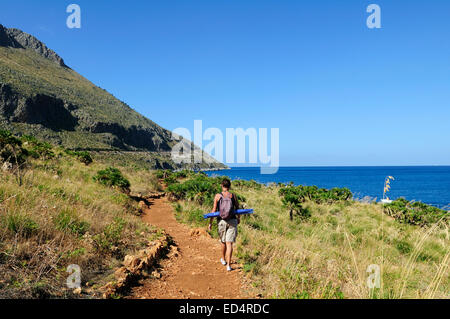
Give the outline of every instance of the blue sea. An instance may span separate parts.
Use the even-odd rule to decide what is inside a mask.
[[[445,209],[450,211],[450,166],[435,166],[401,167],[394,167],[281,167],[277,173],[272,175],[261,175],[259,167],[234,168],[230,170],[206,172],[211,176],[227,176],[233,179],[253,180],[265,184],[273,182],[288,183],[292,181],[295,185],[315,185],[321,188],[346,187],[350,189],[356,198],[362,198],[368,196],[380,200],[383,196],[384,179],[388,176],[392,176],[396,179],[391,182],[391,189],[388,195],[391,200],[403,197],[409,200],[419,201]]]

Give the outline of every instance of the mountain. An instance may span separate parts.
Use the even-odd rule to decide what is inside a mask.
[[[18,29],[6,28],[0,24],[0,126],[17,134],[29,134],[67,148],[97,152],[105,157],[132,158],[148,166],[156,168],[173,168],[177,167],[170,158],[170,152],[175,143],[170,132],[135,111],[129,106],[106,91],[95,85],[67,66],[62,58],[38,39]],[[225,168],[225,165],[213,160],[206,154],[209,163],[196,164],[196,168]],[[198,152],[199,148],[193,148]]]

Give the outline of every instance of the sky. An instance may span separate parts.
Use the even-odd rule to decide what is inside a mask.
[[[301,0],[169,0],[148,1],[80,0],[65,1],[3,0],[0,9],[0,23],[8,27],[18,28],[37,37],[64,58],[67,65],[153,121],[170,130],[181,127],[193,130],[194,120],[202,120],[204,129],[211,127],[220,128],[280,128],[280,166],[450,165],[450,0],[417,1]],[[81,29],[68,29],[66,7],[73,2],[81,7]],[[368,29],[366,7],[373,2],[381,7],[381,29]]]

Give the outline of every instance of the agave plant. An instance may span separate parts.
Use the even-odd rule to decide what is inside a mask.
[[[299,197],[294,194],[290,193],[292,194],[286,194],[282,200],[283,206],[289,210],[289,214],[291,222],[293,219],[293,214],[294,212],[299,213],[302,211],[302,205]]]
[[[391,186],[390,187],[390,182],[391,180],[395,180],[395,178],[391,176],[387,176],[385,180],[384,186],[383,197],[384,200],[388,200],[389,202],[389,196],[388,198],[387,194],[390,190]]]

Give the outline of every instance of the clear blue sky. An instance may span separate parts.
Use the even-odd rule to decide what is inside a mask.
[[[62,56],[70,67],[127,103],[138,111],[167,129],[182,127],[192,128],[194,119],[202,119],[205,127],[276,127],[280,128],[280,165],[450,165],[450,1],[310,0],[214,0],[128,1],[98,0],[46,1],[4,0],[0,9],[0,22],[6,26],[19,28],[36,36]],[[380,4],[382,11],[382,30],[371,30],[366,27],[366,7],[371,3]],[[71,3],[80,4],[82,11],[82,28],[78,30],[66,28],[66,7]]]

